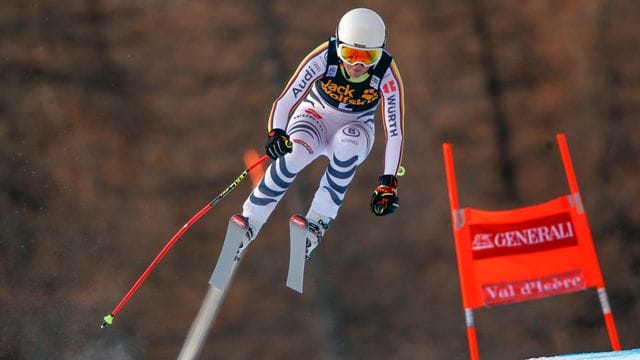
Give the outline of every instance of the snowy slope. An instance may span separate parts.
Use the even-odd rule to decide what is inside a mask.
[[[550,357],[545,357],[530,359],[531,360],[553,359],[564,360],[571,360],[594,359],[604,359],[627,360],[635,360],[640,359],[640,349],[636,349],[632,350],[620,351],[615,352],[595,353],[586,353],[576,354],[562,355]]]

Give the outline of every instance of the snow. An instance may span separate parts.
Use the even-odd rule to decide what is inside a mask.
[[[636,360],[640,359],[640,349],[636,349],[632,350],[618,351],[599,353],[586,353],[563,355],[556,356],[550,357],[542,357],[528,360],[541,360],[545,359],[550,360],[550,359],[567,360],[597,359],[604,359],[627,360]]]

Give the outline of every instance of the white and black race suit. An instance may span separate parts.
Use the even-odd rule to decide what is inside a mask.
[[[286,129],[293,143],[293,152],[279,158],[268,167],[264,177],[243,205],[243,215],[262,223],[266,222],[275,207],[299,172],[319,156],[324,155],[330,160],[311,204],[311,209],[320,214],[335,218],[358,166],[365,160],[372,148],[374,140],[374,116],[378,106],[382,104],[382,122],[386,137],[383,174],[397,174],[402,158],[404,125],[404,92],[401,78],[396,63],[385,49],[381,60],[365,74],[357,79],[349,78],[336,53],[335,39],[330,39],[309,53],[303,60],[281,94],[274,102],[269,118],[268,129]]]

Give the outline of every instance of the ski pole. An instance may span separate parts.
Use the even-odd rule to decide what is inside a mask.
[[[244,170],[225,190],[212,200],[199,211],[186,223],[182,227],[170,240],[162,249],[152,262],[137,280],[115,308],[114,310],[103,318],[104,321],[100,328],[103,328],[112,324],[113,319],[146,279],[154,268],[183,234],[198,220],[225,197],[235,189],[248,175],[250,171],[268,159],[268,155],[264,155]]]

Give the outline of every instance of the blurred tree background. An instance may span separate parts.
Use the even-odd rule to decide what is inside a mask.
[[[0,10],[0,359],[175,359],[207,288],[207,282],[220,249],[228,217],[238,210],[251,189],[247,181],[183,236],[106,331],[99,329],[101,318],[113,308],[174,232],[243,170],[242,153],[247,147],[262,149],[271,104],[306,53],[332,34],[342,13],[361,5],[377,10],[387,22],[388,45],[402,72],[406,93],[406,176],[400,179],[401,210],[393,216],[375,219],[368,211],[369,196],[381,172],[384,138],[378,121],[377,143],[369,159],[361,166],[337,220],[307,267],[304,296],[285,288],[288,253],[288,216],[306,211],[326,161],[318,161],[302,173],[246,255],[201,355],[206,359],[468,359],[441,146],[444,141],[452,142],[462,206],[501,210],[541,202],[568,192],[554,134],[566,133],[624,349],[640,347],[640,206],[640,122],[640,2],[633,0],[480,0],[328,1],[240,0],[236,1],[4,0]],[[481,356],[488,359],[513,359],[571,352],[608,350],[609,345],[594,289],[583,292],[476,311]]]

